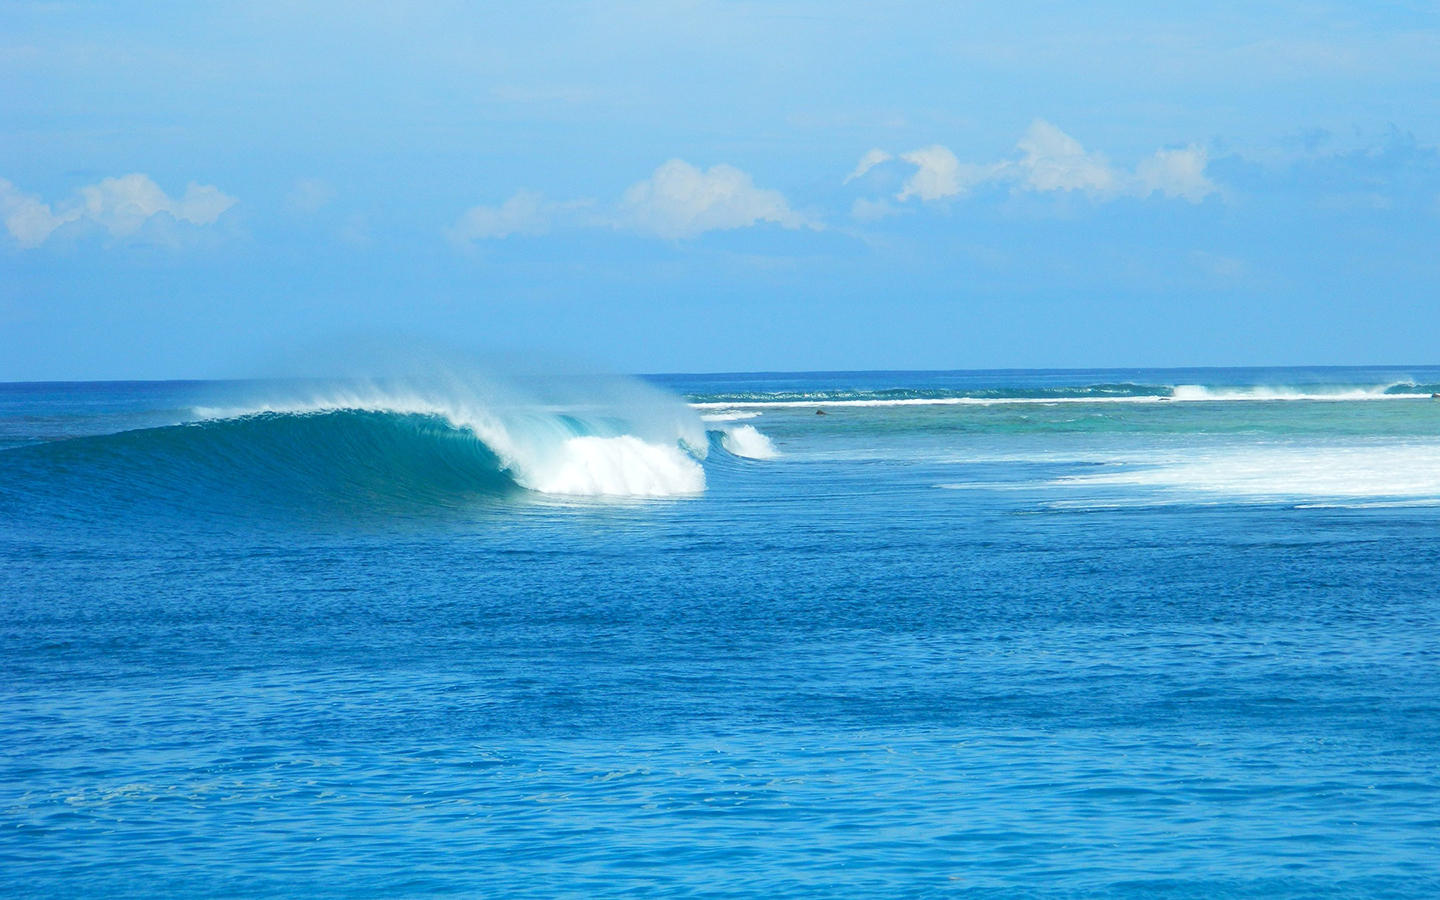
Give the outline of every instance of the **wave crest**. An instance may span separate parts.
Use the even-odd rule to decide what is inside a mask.
[[[541,493],[580,496],[659,497],[693,494],[705,491],[705,472],[699,462],[705,451],[704,429],[693,414],[678,414],[665,441],[665,429],[641,428],[648,440],[634,433],[636,422],[622,410],[595,403],[572,404],[496,402],[485,405],[466,399],[439,399],[416,392],[393,392],[377,395],[351,391],[288,402],[272,402],[232,408],[196,408],[195,413],[204,420],[227,420],[259,415],[310,415],[336,413],[362,413],[442,419],[450,428],[471,434],[494,455],[498,468],[521,487]]]
[[[165,424],[29,444],[0,452],[0,510],[33,511],[65,517],[85,513],[186,509],[205,517],[263,516],[284,510],[303,516],[420,515],[529,492],[577,497],[663,498],[703,493],[708,436],[700,417],[677,397],[631,379],[592,375],[533,376],[526,380],[469,372],[409,379],[230,383]]]

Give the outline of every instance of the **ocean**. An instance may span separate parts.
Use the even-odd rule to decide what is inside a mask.
[[[0,385],[0,894],[10,898],[195,897],[1216,898],[1440,897],[1440,399],[1440,367],[1399,369],[1313,369],[788,373],[610,378],[462,369],[362,379]]]

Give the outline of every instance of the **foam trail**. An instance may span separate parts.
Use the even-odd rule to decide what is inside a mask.
[[[1059,486],[1131,486],[1250,500],[1275,499],[1440,498],[1440,445],[1425,443],[1373,445],[1228,447],[1222,450],[1184,455],[1152,464],[1123,465],[1112,471],[1057,480]]]
[[[771,459],[777,457],[779,453],[770,439],[751,425],[739,425],[724,428],[721,435],[721,442],[724,449],[733,455],[751,459]]]

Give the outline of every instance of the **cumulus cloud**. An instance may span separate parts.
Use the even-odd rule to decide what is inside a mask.
[[[983,165],[961,162],[949,148],[936,144],[898,155],[900,159],[916,168],[895,198],[901,202],[914,198],[929,202],[962,195],[985,183],[1009,184],[1013,190],[1044,192],[1081,192],[1100,202],[1126,196],[1146,197],[1155,193],[1196,203],[1220,189],[1204,174],[1209,161],[1207,151],[1194,145],[1181,149],[1162,149],[1139,163],[1133,173],[1115,166],[1101,152],[1087,151],[1079,141],[1046,121],[1037,118],[1017,143],[1014,157]],[[861,173],[891,157],[877,149],[865,155],[855,172]]]
[[[648,178],[633,185],[625,191],[621,206],[621,223],[669,239],[694,237],[707,231],[743,228],[762,222],[772,222],[787,228],[819,227],[791,208],[786,198],[779,191],[755,187],[750,175],[732,166],[723,164],[702,170],[677,158],[663,164]]]
[[[852,172],[845,178],[843,183],[847,184],[856,179],[861,177],[878,165],[893,159],[892,154],[879,149],[872,149],[861,158]]]
[[[81,213],[80,209],[73,209],[58,215],[36,196],[22,193],[6,180],[0,178],[0,214],[8,231],[20,246],[26,248],[38,247],[61,225],[79,218]]]
[[[122,177],[104,179],[99,184],[80,188],[80,194],[83,199],[83,215],[104,226],[114,237],[136,233],[151,217],[166,212],[177,220],[199,225],[210,225],[238,201],[212,186],[203,186],[193,182],[188,185],[185,194],[177,200],[168,196],[150,177],[140,174],[133,174]]]
[[[1016,146],[1023,155],[1015,165],[1021,174],[1021,183],[1027,188],[1038,191],[1078,190],[1100,196],[1114,196],[1123,189],[1125,176],[1113,169],[1102,153],[1085,151],[1080,142],[1044,120],[1036,119]]]
[[[21,193],[7,181],[0,180],[0,211],[10,234],[22,247],[31,248],[41,246],[60,225],[86,218],[103,227],[115,238],[135,234],[153,217],[163,213],[176,220],[198,225],[210,225],[238,201],[213,187],[191,183],[180,198],[172,198],[147,176],[139,173],[116,178],[107,178],[96,184],[79,188],[78,199],[63,204],[58,211],[33,196]]]
[[[462,242],[483,239],[500,239],[516,234],[534,236],[550,231],[555,205],[546,203],[541,194],[521,189],[500,206],[477,205],[466,211],[450,231],[451,237]]]

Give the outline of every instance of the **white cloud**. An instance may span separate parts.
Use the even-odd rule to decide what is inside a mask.
[[[1198,203],[1210,194],[1218,192],[1217,186],[1205,176],[1204,171],[1208,163],[1208,152],[1203,148],[1193,145],[1183,149],[1161,149],[1137,166],[1135,181],[1137,191],[1142,197],[1158,191],[1167,197],[1186,199],[1193,203]]]
[[[691,238],[708,231],[749,227],[761,222],[772,222],[787,228],[822,227],[792,209],[781,192],[756,187],[749,175],[732,166],[722,164],[703,171],[677,158],[661,165],[652,176],[627,188],[618,208],[611,213],[595,209],[593,201],[548,202],[538,193],[521,189],[500,206],[475,206],[464,212],[447,234],[457,242],[504,238],[514,234],[539,235],[560,227],[632,228],[668,239]]]
[[[1024,187],[1038,191],[1079,190],[1102,197],[1113,196],[1123,190],[1126,177],[1112,168],[1103,154],[1086,151],[1078,141],[1044,120],[1036,119],[1016,147],[1023,155],[1017,164]]]
[[[151,217],[165,212],[177,220],[199,225],[212,224],[237,201],[212,186],[203,186],[193,182],[188,185],[185,194],[177,200],[170,197],[150,178],[142,174],[133,174],[122,177],[104,179],[99,184],[80,188],[84,216],[104,226],[114,237],[136,233]]]
[[[900,155],[901,159],[917,166],[917,170],[903,185],[896,199],[903,201],[915,196],[926,202],[965,193],[992,176],[997,166],[984,167],[960,162],[948,148],[935,144]]]
[[[115,237],[134,234],[152,217],[164,212],[176,220],[199,225],[210,225],[238,201],[213,187],[192,182],[178,200],[170,197],[145,174],[132,174],[80,188],[78,200],[69,202],[56,211],[33,196],[21,194],[9,182],[0,180],[0,208],[7,230],[23,248],[39,247],[61,225],[84,218],[99,224]]]
[[[49,205],[41,202],[37,196],[23,194],[8,181],[0,178],[0,214],[8,231],[22,248],[38,247],[61,225],[79,218],[82,211],[75,209],[60,215],[55,214]]]
[[[449,232],[452,238],[461,241],[471,241],[479,239],[500,239],[514,234],[535,235],[546,233],[551,227],[554,205],[545,203],[542,195],[526,190],[520,190],[499,207],[478,205],[466,211]]]
[[[658,167],[651,177],[633,185],[625,191],[621,206],[621,222],[667,239],[689,238],[709,231],[747,227],[762,222],[772,222],[787,228],[820,227],[792,209],[783,194],[776,190],[757,188],[748,174],[732,166],[720,164],[703,171],[679,159],[673,159]]]
[[[960,161],[947,147],[936,144],[903,154],[901,158],[917,167],[917,171],[905,182],[896,198],[902,201],[915,196],[927,202],[960,193]]]
[[[1039,192],[1080,191],[1101,202],[1126,195],[1146,197],[1156,193],[1197,203],[1220,190],[1205,174],[1209,154],[1202,148],[1194,145],[1181,149],[1162,149],[1141,162],[1133,173],[1113,166],[1103,153],[1087,151],[1079,141],[1044,120],[1036,119],[1016,145],[1016,156],[984,166],[962,162],[945,146],[936,144],[899,155],[901,159],[917,167],[895,198],[902,201],[915,197],[927,202],[961,195],[984,183],[1010,183],[1012,188]],[[868,160],[885,151],[873,151],[861,160],[860,172]]]
[[[843,183],[847,184],[865,174],[877,165],[893,159],[892,154],[879,149],[872,149],[861,158],[852,172],[845,178]]]

